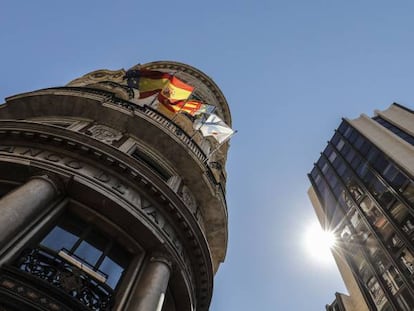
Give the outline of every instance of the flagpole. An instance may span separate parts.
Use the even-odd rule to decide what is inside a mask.
[[[232,134],[221,143],[211,152],[210,153],[207,157],[203,162],[203,163],[207,163],[207,162],[215,152],[219,150],[221,147],[223,145],[231,139],[238,131],[236,129]]]

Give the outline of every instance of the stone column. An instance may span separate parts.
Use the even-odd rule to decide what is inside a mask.
[[[18,232],[22,230],[33,220],[48,207],[48,204],[59,195],[59,190],[55,182],[47,176],[45,175],[34,177],[19,187],[0,199],[0,248],[4,247]]]
[[[150,260],[143,273],[143,274],[136,284],[130,303],[127,310],[130,311],[161,311],[165,297],[165,295],[169,280],[171,271],[171,262],[164,257],[158,256],[153,256]]]

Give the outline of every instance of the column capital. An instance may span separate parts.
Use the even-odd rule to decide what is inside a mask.
[[[47,172],[39,172],[39,173],[29,178],[29,180],[33,180],[38,179],[48,182],[53,188],[55,193],[55,195],[59,195],[65,192],[65,185],[61,178],[54,174]]]
[[[171,271],[173,266],[172,259],[171,261],[170,256],[162,253],[152,253],[150,257],[150,262],[159,262],[165,264],[169,269]]]

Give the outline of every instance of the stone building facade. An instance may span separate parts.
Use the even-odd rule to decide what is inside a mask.
[[[193,130],[192,121],[183,114],[174,115],[170,112],[140,103],[138,91],[129,87],[124,79],[125,69],[115,71],[98,70],[73,81],[64,87],[49,88],[10,97],[0,107],[0,310],[115,310],[138,311],[199,311],[208,310],[212,294],[214,274],[225,259],[227,244],[226,172],[225,167],[228,144],[224,144],[209,158],[208,153],[217,148],[217,142]],[[176,62],[160,61],[136,66],[132,68],[167,72],[196,87],[194,94],[198,99],[217,107],[216,113],[231,126],[230,111],[222,92],[208,76],[193,67]]]
[[[315,164],[309,176],[312,186],[308,193],[323,228],[334,232],[337,238],[337,244],[333,249],[333,254],[350,295],[337,294],[335,302],[325,308],[329,311],[362,311],[367,310],[390,311],[410,311],[414,309],[414,121],[414,111],[397,104],[393,104],[386,111],[376,111],[373,118],[363,115],[354,120],[344,119]]]

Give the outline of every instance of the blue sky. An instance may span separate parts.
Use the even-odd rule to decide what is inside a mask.
[[[309,183],[306,176],[343,116],[354,118],[361,113],[372,114],[375,109],[384,109],[395,101],[414,109],[414,39],[414,1],[342,1],[332,0],[296,1],[162,1],[153,2],[135,1],[38,1],[2,0],[0,6],[0,98],[45,87],[59,86],[92,70],[128,68],[138,63],[160,60],[175,60],[197,67],[212,77],[222,89],[229,102],[233,118],[233,127],[240,132],[232,140],[228,164],[229,247],[226,261],[217,274],[211,311],[236,310],[294,310],[320,311],[333,300],[335,291],[343,291],[344,287],[335,266],[318,264],[309,257],[302,244],[304,232],[315,217],[306,194]]]

